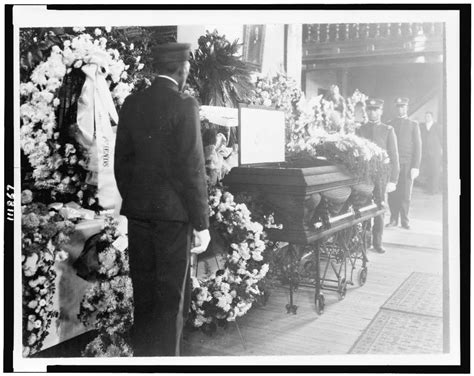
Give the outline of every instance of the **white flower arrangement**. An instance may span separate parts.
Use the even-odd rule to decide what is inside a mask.
[[[250,211],[244,203],[235,203],[233,194],[224,191],[220,188],[214,186],[209,196],[209,206],[211,210],[211,221],[229,241],[229,251],[223,268],[216,272],[200,280],[193,278],[193,286],[190,323],[194,326],[212,332],[218,325],[222,325],[246,314],[251,307],[256,298],[262,294],[258,286],[265,277],[269,269],[269,265],[265,263],[263,253],[267,248],[263,225],[252,220]]]
[[[58,312],[53,303],[56,273],[53,267],[55,262],[65,260],[68,254],[60,248],[68,240],[68,236],[73,230],[73,224],[65,219],[55,211],[50,209],[44,204],[34,203],[32,192],[26,189],[22,193],[22,245],[23,319],[23,356],[28,357],[33,355],[42,349],[44,339],[48,334],[53,318],[58,317]]]

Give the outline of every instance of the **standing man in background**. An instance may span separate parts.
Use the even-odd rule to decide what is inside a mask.
[[[204,251],[209,243],[209,216],[207,188],[198,104],[194,98],[181,93],[189,73],[189,44],[172,43],[159,46],[153,51],[154,69],[157,74],[152,86],[127,98],[121,110],[117,134],[115,154],[115,175],[118,187],[123,200],[121,211],[128,219],[130,273],[133,285],[134,301],[134,323],[130,334],[135,356],[179,356],[183,325],[190,305],[190,278],[189,274],[190,252],[193,230],[199,249],[194,249],[196,253]]]
[[[410,229],[409,220],[408,216],[412,190],[414,179],[418,178],[421,159],[421,139],[420,130],[417,122],[409,119],[407,115],[409,98],[397,98],[395,102],[399,116],[388,123],[394,128],[397,137],[398,147],[398,152],[400,160],[400,173],[396,190],[388,195],[388,201],[391,214],[390,221],[387,225],[388,227],[397,226],[400,217],[401,225],[404,229]]]
[[[425,117],[425,122],[420,124],[420,128],[423,148],[422,153],[421,172],[426,179],[425,188],[429,194],[433,194],[438,193],[440,181],[442,154],[442,130],[438,123],[434,122],[432,112],[426,112]]]
[[[386,192],[390,192],[395,191],[399,173],[399,160],[397,143],[397,139],[393,128],[385,124],[381,123],[381,118],[383,110],[383,105],[384,101],[380,99],[370,99],[366,101],[366,107],[368,122],[357,129],[356,134],[373,142],[380,147],[387,151],[390,161],[391,170],[389,180],[389,182],[383,182],[380,188],[383,198]],[[379,216],[374,217],[374,223],[372,229],[372,244],[375,251],[379,253],[386,253],[382,246],[382,238],[384,226],[384,213]]]

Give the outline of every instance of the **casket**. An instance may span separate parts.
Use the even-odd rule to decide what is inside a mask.
[[[301,244],[308,244],[313,242],[322,229],[317,226],[332,217],[341,216],[348,208],[350,203],[349,199],[353,193],[351,186],[355,186],[360,183],[357,178],[352,175],[342,166],[332,165],[324,159],[310,161],[296,161],[274,164],[270,164],[236,167],[224,178],[223,183],[233,193],[247,193],[264,203],[267,208],[274,212],[276,222],[283,225],[283,229],[272,229],[267,232],[272,240],[284,241]]]

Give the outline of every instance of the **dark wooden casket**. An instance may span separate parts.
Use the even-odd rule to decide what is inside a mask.
[[[350,204],[361,207],[371,203],[373,187],[369,184],[363,184],[342,166],[332,165],[324,159],[313,161],[294,161],[275,164],[256,165],[249,167],[234,167],[222,182],[233,193],[247,193],[263,201],[275,215],[275,221],[283,225],[283,229],[272,229],[268,231],[269,238],[276,241],[284,241],[296,244],[310,244],[322,236],[323,231],[327,234],[330,226],[334,229],[330,233],[337,231],[337,222],[354,218],[354,213],[348,215],[347,210]],[[375,204],[372,209],[376,210]]]

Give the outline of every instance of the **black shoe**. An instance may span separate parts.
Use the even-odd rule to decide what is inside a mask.
[[[385,249],[384,249],[381,247],[375,247],[373,248],[375,252],[382,254],[384,254],[386,252]]]
[[[410,230],[410,226],[407,224],[402,224],[401,226],[403,229]]]
[[[385,227],[397,227],[397,222],[395,221],[389,221],[391,222],[387,223]]]

